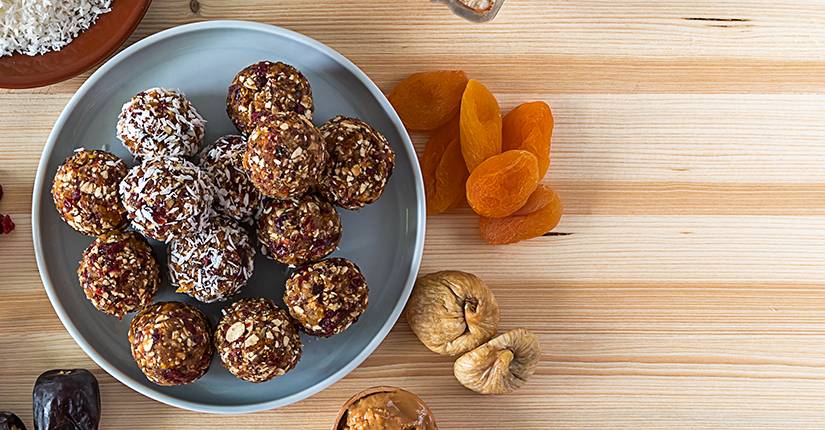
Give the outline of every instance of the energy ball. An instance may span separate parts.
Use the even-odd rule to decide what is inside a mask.
[[[214,190],[210,180],[198,167],[185,159],[174,157],[160,157],[146,160],[141,164],[132,168],[120,184],[121,199],[135,228],[148,237],[165,242],[171,242],[201,230],[206,224],[210,216]]]
[[[298,332],[289,315],[270,300],[263,298],[244,298],[223,309],[223,316],[218,324],[215,335],[215,343],[222,365],[238,378],[255,383],[265,382],[277,376],[281,376],[295,367],[302,355],[302,346]]]
[[[222,217],[211,219],[202,230],[187,235],[168,246],[169,265],[168,265],[171,283],[179,293],[185,293],[202,302],[207,303],[225,300],[234,295],[245,285],[253,272],[253,262],[255,251],[251,244],[247,233],[234,221]]]
[[[258,237],[263,246],[262,250],[267,257],[286,265],[299,266],[320,260],[334,251],[341,239],[342,228],[339,215],[331,204],[314,194],[308,194],[301,197],[278,200],[269,200],[259,221]]]
[[[243,165],[252,182],[264,195],[274,198],[284,198],[303,194],[318,182],[326,166],[328,155],[325,149],[323,139],[318,129],[302,115],[291,112],[273,114],[250,134],[243,160]]]
[[[128,172],[128,166],[116,156],[105,151],[81,149],[65,160],[56,173],[51,191],[56,208],[61,218],[75,230],[83,234],[96,236],[114,230],[119,230],[128,226],[129,221],[124,207],[121,203],[118,191],[118,185]]]
[[[198,166],[211,178],[215,188],[214,206],[216,211],[240,222],[252,221],[259,214],[263,200],[263,196],[250,180],[243,167],[243,155],[246,148],[246,140],[241,136],[223,136],[204,151]]]
[[[193,306],[180,302],[158,302],[144,309],[135,316],[129,327],[129,340],[133,357],[139,367],[149,380],[156,384],[165,386],[189,384],[203,376],[210,367],[214,351],[211,326],[205,314]]]
[[[124,314],[137,311],[151,304],[161,282],[159,268],[155,255],[146,239],[137,233],[128,231],[105,233],[99,237],[85,250],[77,272],[81,286],[86,296],[95,307],[104,313],[122,318]]]
[[[171,156],[190,157],[196,154],[201,146],[205,133],[205,121],[181,92],[159,88],[151,88],[139,93],[123,106],[117,124],[117,136],[136,158],[147,158],[161,156]]]
[[[302,115],[311,121],[313,114],[314,106],[310,84],[301,72],[292,66],[279,62],[262,61],[248,66],[236,75],[229,88],[226,103],[228,116],[239,131],[248,134],[255,128],[264,117],[280,112],[294,112]]]
[[[320,129],[325,141],[326,149],[330,156],[326,173],[322,176],[319,189],[324,196],[333,203],[346,209],[357,210],[376,201],[382,194],[393,171],[395,159],[394,152],[383,135],[369,125],[359,119],[342,116],[337,116],[324,124]]]
[[[343,331],[355,323],[364,312],[368,304],[368,289],[365,279],[360,270],[353,262],[343,258],[330,258],[298,269],[287,279],[284,301],[292,316],[296,320],[300,330],[310,335],[318,337],[329,337]]]

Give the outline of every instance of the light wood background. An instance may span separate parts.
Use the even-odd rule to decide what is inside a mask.
[[[277,410],[238,416],[219,416],[182,411],[140,396],[101,371],[74,343],[53,313],[38,276],[31,239],[30,204],[36,165],[49,132],[60,111],[90,72],[57,85],[29,90],[0,90],[0,181],[6,189],[0,212],[11,214],[18,227],[10,236],[0,236],[0,409],[14,411],[31,425],[31,389],[37,375],[50,368],[85,367],[93,370],[101,382],[105,429],[327,429],[346,398],[373,385],[396,385],[417,393],[431,406],[442,429],[784,428],[825,428],[825,58],[825,4],[820,0],[681,1],[507,0],[495,21],[483,26],[462,21],[443,7],[424,0],[155,0],[128,44],[178,24],[215,19],[246,19],[278,25],[308,35],[336,49],[365,71],[386,92],[412,72],[460,68],[492,89],[505,112],[523,101],[544,100],[552,107],[556,120],[550,169],[544,181],[560,194],[566,209],[556,235],[504,247],[486,247],[477,232],[475,215],[467,208],[429,219],[421,273],[453,268],[477,274],[492,287],[501,305],[502,331],[523,326],[538,334],[545,350],[537,372],[524,388],[510,395],[485,397],[466,390],[452,377],[452,360],[429,352],[413,335],[403,317],[375,353],[346,378],[308,399]],[[414,135],[417,150],[422,151],[426,136]]]

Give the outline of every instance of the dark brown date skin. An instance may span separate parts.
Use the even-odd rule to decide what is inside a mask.
[[[2,411],[0,414],[0,430],[26,430],[25,426],[18,416],[11,412],[6,411]]]
[[[101,406],[98,382],[92,373],[84,369],[74,369],[72,370],[51,370],[40,375],[36,381],[33,393],[33,402],[34,422],[36,430],[98,430],[101,413]]]

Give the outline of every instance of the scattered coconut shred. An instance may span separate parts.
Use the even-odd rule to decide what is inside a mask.
[[[109,12],[112,0],[0,0],[0,57],[11,55],[16,52],[32,56],[46,53],[53,50],[58,51],[69,43],[83,31],[89,28],[101,14]]]

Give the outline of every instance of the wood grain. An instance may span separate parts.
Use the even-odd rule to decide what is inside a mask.
[[[31,239],[30,202],[36,165],[51,127],[68,99],[91,73],[48,87],[26,90],[0,90],[0,180],[6,192],[0,212],[12,214],[18,229],[0,239],[0,408],[14,411],[31,424],[31,389],[37,374],[55,367],[87,367],[99,377],[104,403],[103,429],[181,429],[328,429],[340,405],[357,392],[372,385],[399,385],[426,400],[444,429],[821,428],[825,418],[825,115],[825,14],[821,0],[678,1],[507,0],[496,20],[484,25],[465,23],[442,6],[422,0],[343,2],[335,0],[155,0],[128,44],[178,24],[215,19],[244,19],[274,24],[306,34],[338,50],[366,72],[385,92],[410,73],[443,68],[464,70],[493,90],[505,112],[523,102],[542,99],[552,107],[556,121],[550,170],[543,181],[559,192],[566,211],[554,235],[503,247],[485,246],[476,229],[477,218],[467,206],[429,219],[421,273],[453,268],[477,274],[492,287],[502,308],[502,331],[523,326],[536,332],[545,350],[535,376],[520,390],[505,396],[481,397],[461,387],[452,376],[452,359],[429,352],[412,334],[403,316],[376,352],[347,377],[313,397],[277,410],[237,416],[218,416],[181,411],[136,394],[100,370],[74,343],[53,313],[38,276]],[[422,151],[427,135],[414,134],[416,149]]]

